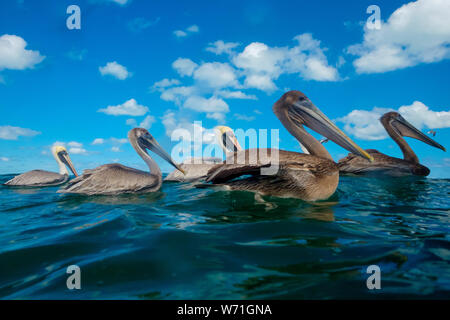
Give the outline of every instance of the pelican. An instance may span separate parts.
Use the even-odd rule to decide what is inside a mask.
[[[208,170],[217,164],[222,162],[222,158],[213,157],[208,158],[192,158],[183,162],[180,166],[185,172],[185,175],[181,174],[179,170],[175,170],[167,176],[164,181],[188,182],[197,181],[206,178]],[[217,126],[215,128],[216,138],[218,143],[222,148],[225,154],[242,150],[242,148],[236,138],[232,129],[226,126]]]
[[[74,179],[64,188],[59,190],[60,193],[72,193],[90,195],[113,195],[125,193],[147,193],[156,191],[160,189],[162,182],[162,174],[160,169],[156,162],[151,158],[146,149],[153,151],[180,171],[184,172],[170,157],[147,130],[142,128],[134,128],[128,132],[128,139],[135,150],[148,166],[150,172],[142,171],[119,164],[106,164],[90,170],[85,170],[82,175]]]
[[[74,175],[78,177],[78,175],[74,167],[65,147],[61,146],[53,146],[51,150],[54,157],[59,166],[59,173],[42,170],[34,170],[23,173],[6,182],[5,185],[14,186],[42,187],[51,186],[55,186],[63,184],[69,180],[69,173],[66,167],[67,165]]]
[[[346,174],[382,174],[390,176],[408,176],[412,175],[421,176],[426,176],[431,172],[428,168],[420,164],[417,156],[408,144],[403,137],[409,137],[417,139],[442,150],[447,151],[444,147],[433,140],[421,132],[406,120],[398,112],[388,112],[381,117],[380,121],[390,136],[399,146],[403,154],[403,159],[396,158],[388,156],[374,149],[365,150],[374,158],[374,162],[370,163],[355,155],[350,154],[344,158],[339,160],[338,164],[341,173]]]
[[[332,122],[302,93],[298,91],[288,91],[273,105],[273,111],[286,129],[307,149],[310,154],[305,154],[275,149],[251,149],[237,152],[227,158],[225,162],[214,167],[208,173],[206,181],[223,187],[228,190],[243,190],[256,192],[262,195],[270,195],[280,197],[289,197],[301,199],[307,201],[313,201],[327,199],[335,192],[339,181],[339,168],[323,145],[304,129],[303,125],[328,138],[348,150],[371,160],[371,156],[359,147],[349,138]],[[264,175],[261,169],[273,165],[278,166],[277,173],[270,175]],[[251,152],[258,155],[256,161],[251,161]],[[278,161],[271,161],[275,153],[278,153]],[[240,162],[239,159],[246,159]]]

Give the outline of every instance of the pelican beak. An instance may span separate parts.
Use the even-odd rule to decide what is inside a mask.
[[[232,129],[226,126],[218,126],[214,129],[218,130],[218,135],[216,131],[216,135],[219,140],[219,143],[222,147],[225,152],[235,152],[243,150],[237,139]]]
[[[153,152],[157,154],[163,159],[165,160],[185,175],[186,174],[185,172],[171,157],[159,144],[151,135],[147,135],[149,136],[141,136],[140,138],[143,145],[147,148]]]
[[[78,175],[68,154],[66,151],[62,151],[58,153],[58,156],[63,163],[69,167],[69,168],[75,176],[76,178]]]
[[[392,125],[398,132],[402,136],[414,138],[434,147],[438,148],[444,151],[446,151],[445,147],[444,147],[426,135],[416,128],[410,123],[401,116],[400,115],[392,120]]]
[[[303,124],[313,130],[325,137],[333,141],[345,149],[351,152],[367,159],[371,162],[373,162],[373,158],[365,151],[354,142],[341,130],[307,98],[305,98],[292,104],[292,108],[289,109],[289,116],[296,124]]]
[[[228,151],[229,152],[236,152],[242,150],[242,148],[239,143],[236,137],[232,131],[227,131],[222,134],[222,142]]]

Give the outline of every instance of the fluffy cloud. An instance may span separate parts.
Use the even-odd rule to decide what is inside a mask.
[[[196,63],[189,59],[183,58],[179,58],[172,63],[172,67],[182,76],[191,76],[198,65]]]
[[[196,88],[191,86],[192,87],[187,87],[181,86],[183,87],[176,87],[170,88],[162,92],[161,97],[160,95],[161,99],[162,99],[166,101],[170,101],[174,102],[179,105],[189,96],[193,94],[195,92]]]
[[[37,51],[29,50],[25,49],[28,43],[22,38],[15,35],[11,35],[5,34],[0,37],[0,70],[6,69],[21,70],[32,68],[44,60],[45,56],[43,56]]]
[[[250,116],[242,114],[236,113],[234,115],[235,119],[240,120],[248,121],[252,121],[256,118],[254,116]]]
[[[257,100],[257,97],[254,95],[249,95],[241,91],[240,91],[220,90],[219,91],[215,91],[214,95],[228,99],[236,99],[253,100]]]
[[[204,63],[197,68],[193,74],[193,78],[198,81],[200,85],[204,85],[208,87],[215,88],[234,87],[238,84],[236,76],[235,71],[229,64],[225,63],[214,62],[212,63]]]
[[[63,146],[67,148],[68,149],[68,153],[73,154],[87,155],[88,153],[88,151],[87,150],[83,148],[83,144],[79,142],[73,141],[67,143],[59,141],[57,141],[53,143],[53,146]]]
[[[199,27],[196,25],[192,25],[183,30],[176,30],[172,33],[178,38],[181,38],[186,37],[190,34],[194,33],[198,33],[199,31]]]
[[[376,108],[376,107],[371,110],[354,110],[342,118],[337,119],[338,122],[344,123],[344,130],[353,135],[357,138],[365,140],[382,140],[388,136],[384,128],[379,121],[379,118],[385,113],[394,109],[380,108]],[[434,111],[420,101],[415,101],[410,105],[402,106],[395,110],[401,114],[404,118],[420,130],[426,127],[431,129],[444,128],[450,127],[450,111]]]
[[[10,159],[7,157],[0,157],[0,160],[6,162],[8,162]]]
[[[180,129],[187,130],[188,134],[180,136],[183,140],[189,142],[193,142],[197,144],[207,143],[211,143],[215,142],[215,134],[214,129],[205,129],[201,124],[201,122],[189,122],[183,119],[179,119],[176,114],[174,110],[168,110],[162,117],[162,122],[166,130],[166,136],[171,137],[175,130]]]
[[[159,17],[151,21],[141,17],[137,17],[139,18],[135,18],[128,23],[128,28],[133,32],[139,32],[144,30],[158,23],[160,19]]]
[[[326,49],[322,48],[319,41],[313,38],[311,34],[300,34],[293,39],[297,43],[292,47],[271,47],[261,42],[254,42],[245,47],[241,53],[231,51],[240,44],[231,42],[227,43],[221,40],[209,44],[206,50],[217,54],[228,53],[229,62],[203,62],[199,64],[187,58],[179,58],[172,63],[173,68],[181,77],[190,77],[193,83],[188,86],[180,85],[178,80],[163,79],[153,85],[153,90],[161,92],[161,99],[174,102],[180,107],[205,113],[207,118],[223,121],[225,113],[229,112],[229,107],[225,99],[242,99],[257,100],[255,95],[247,94],[242,90],[255,88],[267,92],[277,89],[275,82],[281,74],[297,74],[304,79],[322,81],[335,81],[339,80],[337,69],[329,65],[324,53]]]
[[[450,57],[450,13],[450,2],[446,0],[420,0],[403,5],[394,11],[387,21],[381,24],[381,30],[365,28],[363,42],[347,48],[348,53],[359,56],[353,63],[358,73],[380,73],[417,65],[421,63],[430,63],[437,62]]]
[[[194,110],[201,112],[228,112],[228,106],[226,102],[219,98],[212,97],[208,99],[198,96],[192,96],[187,99],[183,105],[186,108]]]
[[[119,64],[115,61],[111,62],[109,62],[103,67],[99,67],[99,70],[102,75],[110,75],[120,80],[124,80],[132,76],[132,75],[124,66]]]
[[[94,145],[98,145],[103,144],[105,143],[105,139],[101,138],[96,138],[96,140],[95,138],[91,144]]]
[[[204,50],[217,54],[215,55],[220,55],[224,53],[231,55],[234,52],[232,50],[238,46],[239,46],[239,43],[233,42],[229,42],[225,43],[224,41],[220,40],[216,41],[208,44],[208,47]]]
[[[126,122],[126,124],[131,126],[133,127],[137,127],[144,128],[148,130],[151,128],[152,124],[156,121],[154,117],[150,115],[147,115],[139,124],[139,126],[135,119],[128,119]]]
[[[151,88],[151,90],[156,91],[160,91],[165,88],[174,86],[175,85],[179,85],[180,83],[180,81],[176,79],[169,79],[165,78],[161,80],[156,82],[155,82]]]
[[[265,91],[271,91],[277,89],[274,81],[282,74],[297,74],[301,77],[307,80],[326,81],[335,81],[339,80],[339,75],[337,69],[329,65],[326,57],[324,53],[325,49],[321,48],[320,41],[313,38],[311,34],[306,33],[293,37],[297,44],[291,48],[287,47],[270,47],[264,43],[254,42],[246,46],[243,51],[233,58],[233,62],[238,68],[242,69],[246,77],[244,83],[246,87],[259,89]]]
[[[98,112],[101,112],[110,115],[118,116],[119,115],[141,116],[147,113],[149,109],[145,106],[143,105],[139,105],[135,99],[130,99],[122,104],[115,106],[107,106],[109,107],[103,109],[99,109]]]
[[[0,139],[9,140],[17,140],[20,136],[31,137],[39,134],[42,132],[40,132],[26,128],[17,127],[13,126],[5,125],[7,126],[0,126]]]

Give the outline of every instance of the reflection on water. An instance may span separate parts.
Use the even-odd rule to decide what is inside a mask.
[[[342,177],[338,190],[329,200],[314,203],[256,195],[248,192],[231,192],[194,188],[188,183],[165,183],[161,191],[152,194],[90,197],[57,194],[58,187],[32,189],[0,187],[0,298],[58,299],[103,298],[159,299],[280,298],[320,299],[339,298],[448,298],[450,290],[450,244],[449,240],[450,180],[406,178],[382,179],[359,177]],[[382,290],[378,292],[369,291],[365,286],[367,265],[378,264],[382,272]],[[78,264],[82,271],[82,291],[73,292],[66,289],[66,266]],[[0,176],[0,183],[7,181],[12,176]]]

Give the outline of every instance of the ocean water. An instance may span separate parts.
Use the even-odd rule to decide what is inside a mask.
[[[160,192],[144,195],[94,196],[63,195],[56,193],[58,188],[15,188],[0,186],[0,298],[5,299],[337,299],[450,298],[450,239],[449,235],[450,209],[450,180],[405,178],[387,179],[356,177],[342,177],[337,192],[327,201],[308,203],[297,200],[266,197],[256,201],[253,193],[229,192],[194,188],[188,183],[165,183]],[[81,268],[81,290],[68,290],[66,267],[75,264]],[[368,265],[379,265],[381,272],[381,290],[369,290],[366,285]],[[12,175],[1,175],[0,183],[7,181]]]

